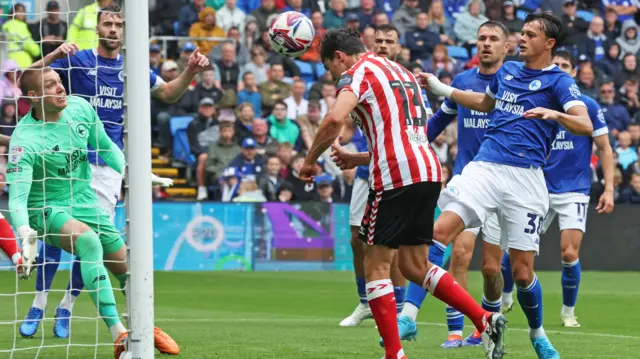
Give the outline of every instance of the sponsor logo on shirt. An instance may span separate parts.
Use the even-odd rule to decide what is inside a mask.
[[[569,88],[570,93],[572,97],[579,99],[581,97],[581,93],[577,85],[574,82]]]
[[[532,91],[538,90],[542,85],[540,80],[535,80],[531,82],[529,86],[529,89]]]
[[[9,163],[13,164],[17,164],[20,160],[22,158],[23,152],[23,148],[21,147],[12,147],[10,153],[9,159]]]
[[[87,76],[97,76],[97,71],[96,69],[92,69],[88,71],[87,72]]]

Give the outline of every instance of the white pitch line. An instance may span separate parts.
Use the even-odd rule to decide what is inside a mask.
[[[235,322],[252,323],[272,322],[289,323],[328,323],[332,322],[339,323],[340,319],[316,318],[186,318],[182,319],[178,318],[164,318],[155,320],[159,322],[214,322],[231,323]],[[640,336],[635,336],[600,333],[569,331],[545,330],[546,333],[565,335],[587,336],[625,339],[640,340]],[[415,323],[422,326],[447,327],[445,323],[423,322],[420,321]],[[508,327],[508,331],[524,332],[528,332],[528,329]],[[465,327],[475,329],[473,326],[467,326]]]

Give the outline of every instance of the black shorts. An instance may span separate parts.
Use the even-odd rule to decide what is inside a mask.
[[[381,245],[396,249],[400,246],[432,245],[434,217],[441,188],[441,182],[423,182],[403,187],[381,192],[370,190],[364,215],[360,229],[359,236],[362,241],[370,245]]]

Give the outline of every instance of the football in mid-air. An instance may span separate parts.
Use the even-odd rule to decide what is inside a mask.
[[[269,29],[269,34],[271,46],[274,51],[282,55],[293,58],[298,57],[306,52],[310,47],[313,41],[315,33],[312,23],[304,14],[294,11],[289,11],[281,14],[273,21]]]

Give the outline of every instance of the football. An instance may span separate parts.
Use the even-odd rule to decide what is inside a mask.
[[[273,21],[269,29],[270,42],[273,50],[281,55],[293,58],[298,57],[306,52],[310,47],[313,41],[315,33],[312,23],[304,14],[293,11],[289,11],[281,14]]]

